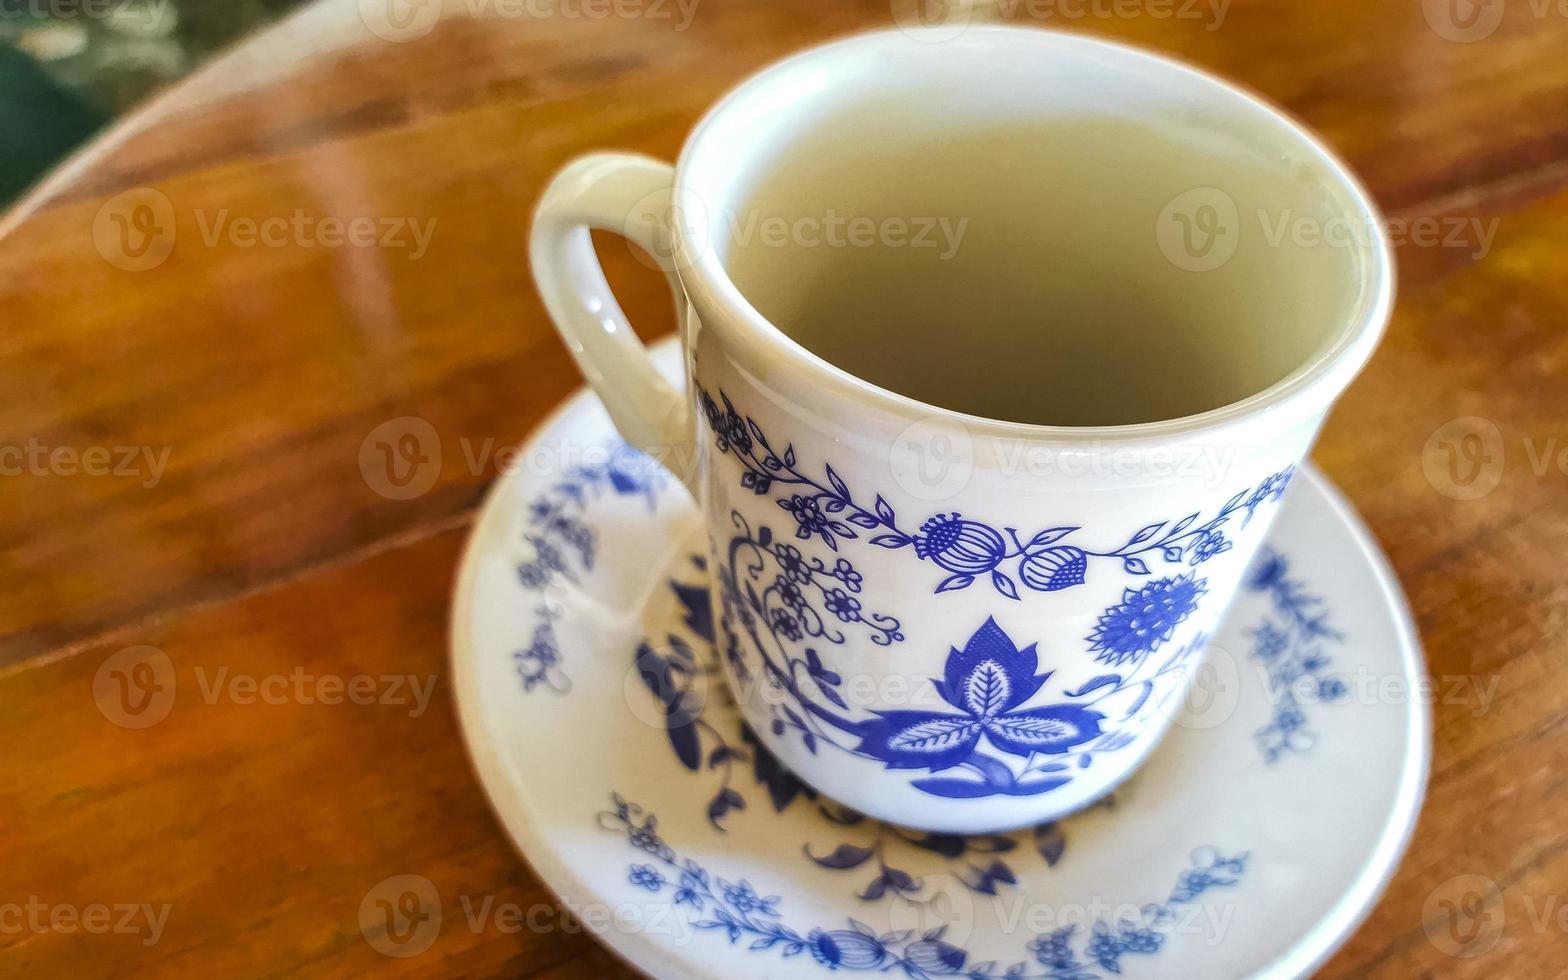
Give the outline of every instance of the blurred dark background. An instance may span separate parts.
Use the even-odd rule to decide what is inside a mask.
[[[301,5],[306,0],[0,0],[0,208],[14,199],[75,148],[116,117],[204,62],[211,54]]]

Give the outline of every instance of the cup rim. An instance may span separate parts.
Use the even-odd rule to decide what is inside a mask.
[[[692,298],[727,315],[703,326],[721,333],[732,356],[759,377],[782,359],[807,368],[825,389],[835,395],[869,401],[895,417],[957,425],[971,434],[1073,443],[1124,444],[1211,435],[1267,417],[1286,425],[1324,412],[1364,366],[1384,332],[1391,313],[1395,284],[1395,271],[1381,213],[1358,178],[1316,135],[1278,108],[1240,86],[1187,63],[1131,45],[1059,30],[1009,25],[969,25],[964,34],[1074,47],[1154,68],[1209,87],[1260,114],[1260,121],[1307,151],[1326,185],[1334,186],[1355,211],[1354,217],[1374,233],[1354,244],[1362,277],[1352,309],[1332,340],[1278,381],[1244,398],[1200,413],[1169,419],[1119,425],[1063,426],[990,418],[928,403],[863,379],[811,351],[768,320],[734,284],[714,247],[703,247],[701,196],[688,180],[693,164],[712,132],[753,93],[787,74],[885,43],[932,43],[945,28],[894,28],[856,33],[788,56],[743,79],[708,109],[687,137],[676,163],[672,193],[676,273]]]

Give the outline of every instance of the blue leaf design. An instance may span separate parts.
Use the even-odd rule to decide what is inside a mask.
[[[1069,534],[1080,529],[1080,526],[1063,526],[1042,530],[1032,537],[1026,546],[1026,550],[1054,543]]]
[[[896,733],[888,739],[889,747],[900,751],[923,752],[937,752],[944,751],[970,738],[978,727],[972,719],[965,717],[939,716],[912,725]]]
[[[1152,681],[1144,681],[1141,686],[1141,690],[1139,695],[1133,704],[1126,713],[1126,717],[1130,718],[1143,706],[1153,692],[1153,685]]]
[[[974,576],[966,574],[954,574],[941,582],[936,589],[935,593],[940,593],[965,589],[974,583]]]
[[[920,790],[938,796],[957,799],[970,798],[980,798],[993,795],[998,791],[986,783],[952,778],[927,778],[912,781],[911,785]]]
[[[1004,668],[994,660],[987,660],[976,667],[970,674],[965,683],[965,705],[972,714],[979,717],[988,717],[1006,709],[1011,692],[1011,686]]]
[[[1054,867],[1061,859],[1065,851],[1066,842],[1065,835],[1057,823],[1052,822],[1036,827],[1034,834],[1034,840],[1036,848],[1049,865]]]
[[[843,499],[848,500],[851,495],[847,485],[830,464],[825,465],[825,472],[828,479],[835,492]]]
[[[811,854],[808,844],[802,848],[811,860],[823,867],[838,870],[848,870],[859,866],[871,858],[874,852],[871,848],[854,846],[849,844],[841,844],[831,854],[820,857]]]
[[[1001,733],[1014,740],[1024,742],[1042,747],[1071,741],[1082,736],[1081,730],[1070,721],[1060,718],[1038,717],[1017,717],[1009,716],[993,720],[993,724]]]
[[[1065,696],[1073,698],[1081,698],[1103,687],[1120,683],[1122,678],[1119,674],[1106,674],[1094,678],[1075,691],[1066,691]]]
[[[1145,575],[1149,574],[1149,569],[1145,563],[1140,559],[1135,557],[1127,557],[1124,561],[1124,569],[1128,572],[1134,574]]]
[[[1018,591],[1011,578],[999,571],[992,571],[992,584],[1002,595],[1015,600],[1019,599]]]
[[[1015,780],[1011,772],[1002,762],[983,755],[978,755],[969,761],[981,770],[988,785],[994,788],[1003,789],[1012,786]]]
[[[1129,540],[1128,545],[1133,545],[1145,542],[1156,535],[1165,525],[1165,522],[1161,521],[1148,525],[1141,529]]]
[[[875,499],[874,508],[879,519],[885,524],[891,527],[896,523],[894,512],[892,508],[879,493]]]
[[[880,526],[880,522],[874,517],[861,511],[853,514],[848,518],[849,522],[854,524],[859,527],[867,529],[873,529]]]
[[[871,543],[890,549],[897,549],[905,547],[911,543],[911,539],[901,534],[881,534],[872,538]]]

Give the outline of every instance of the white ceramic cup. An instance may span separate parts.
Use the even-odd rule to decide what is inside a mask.
[[[1394,281],[1378,214],[1354,179],[1320,144],[1277,111],[1204,73],[1134,49],[1051,31],[971,27],[954,38],[897,30],[848,38],[786,59],[735,88],[694,129],[675,167],[633,154],[592,154],[559,173],[540,203],[530,245],[535,280],[557,327],[626,440],[670,465],[694,492],[708,524],[721,656],[745,718],[764,746],[804,781],[840,802],[882,820],[949,833],[988,832],[1052,819],[1096,800],[1135,770],[1174,720],[1213,632],[1330,405],[1369,358],[1389,314]],[[813,354],[763,317],[726,272],[738,214],[769,173],[786,172],[826,116],[862,115],[868,141],[895,111],[931,130],[974,125],[1037,127],[1070,116],[1177,125],[1204,144],[1242,146],[1318,196],[1318,240],[1285,229],[1291,215],[1245,214],[1218,188],[1195,187],[1147,215],[1148,238],[1125,255],[1128,279],[1175,276],[1164,285],[1194,302],[1246,287],[1286,296],[1309,248],[1342,248],[1334,302],[1244,325],[1215,342],[1248,345],[1252,361],[1289,357],[1279,375],[1238,400],[1183,417],[1134,424],[1066,427],[993,420],[927,404],[867,382]],[[608,289],[589,240],[590,227],[624,233],[670,273],[686,352],[687,384],[673,388],[658,375]],[[1229,234],[1258,260],[1227,271],[1192,230]],[[966,328],[954,323],[954,345],[903,355],[952,359]],[[987,179],[983,160],[952,179]],[[1042,384],[1075,364],[1042,365]]]

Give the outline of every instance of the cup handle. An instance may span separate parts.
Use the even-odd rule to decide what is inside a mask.
[[[657,459],[691,488],[695,419],[685,392],[660,375],[608,286],[591,241],[590,228],[616,232],[639,246],[655,260],[669,281],[680,323],[684,293],[677,276],[665,216],[670,213],[674,170],[669,164],[639,154],[596,153],[577,158],[560,171],[545,191],[535,213],[530,242],[532,274],[550,317],[588,382],[598,394],[616,428],[627,442]]]

